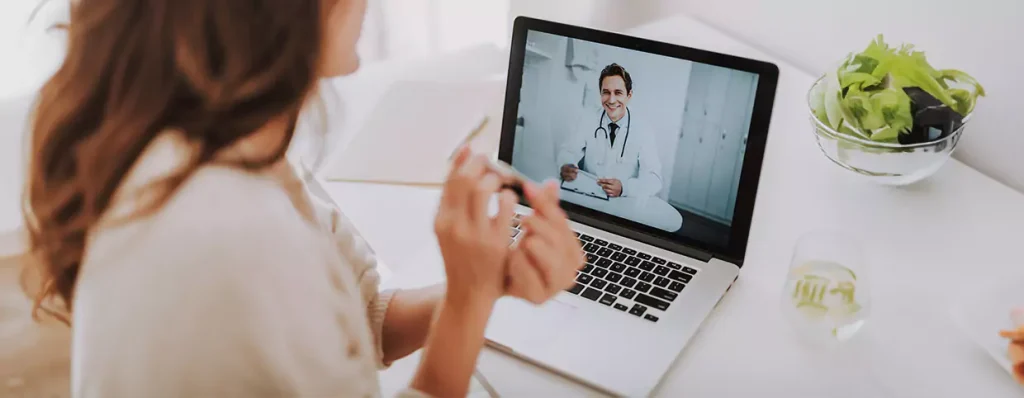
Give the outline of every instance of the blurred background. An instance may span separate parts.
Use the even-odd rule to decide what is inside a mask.
[[[360,50],[365,62],[423,57],[485,44],[506,47],[514,15],[526,15],[620,31],[681,11],[817,75],[851,51],[862,49],[877,33],[884,33],[891,43],[909,42],[926,51],[933,64],[967,70],[985,85],[989,95],[982,103],[955,157],[1018,190],[1024,191],[1024,168],[1017,154],[1024,149],[1024,134],[1017,113],[1024,104],[1024,80],[1019,75],[1024,69],[1024,55],[1019,50],[1024,33],[1024,1],[1016,0],[862,0],[854,2],[807,0],[490,0],[369,0],[369,13]],[[66,16],[66,0],[50,0],[41,7],[38,17],[30,20],[30,15],[44,0],[1,0],[0,9],[0,101],[30,94],[53,70],[60,57],[60,33],[46,30]]]

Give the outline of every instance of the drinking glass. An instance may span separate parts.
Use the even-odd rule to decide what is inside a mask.
[[[862,244],[855,239],[833,231],[815,231],[806,234],[798,240],[793,253],[781,299],[782,311],[801,335],[812,342],[829,343],[844,342],[850,339],[860,331],[869,315],[871,306],[868,288],[868,264]]]

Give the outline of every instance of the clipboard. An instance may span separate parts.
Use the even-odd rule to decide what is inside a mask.
[[[595,175],[581,169],[577,169],[577,178],[570,182],[563,180],[560,185],[561,189],[599,199],[606,200],[610,200],[607,194],[597,182],[599,178]],[[590,181],[593,181],[593,188],[588,187]]]

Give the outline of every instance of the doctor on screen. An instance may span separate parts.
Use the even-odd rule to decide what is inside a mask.
[[[620,65],[614,63],[602,69],[599,79],[602,111],[594,115],[591,123],[586,118],[561,147],[557,158],[561,178],[565,181],[574,181],[578,175],[578,167],[598,177],[598,182],[609,197],[636,197],[656,195],[662,189],[661,164],[649,133],[644,129],[642,121],[632,120],[628,106],[632,96],[632,80],[628,72]]]

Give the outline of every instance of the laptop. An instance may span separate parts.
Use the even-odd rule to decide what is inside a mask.
[[[601,198],[564,188],[560,198],[588,260],[572,287],[540,307],[511,297],[500,300],[485,334],[490,346],[614,396],[649,396],[741,272],[746,249],[779,70],[770,63],[520,16],[515,20],[498,158],[533,180],[580,181],[595,185],[609,197]],[[521,202],[510,233],[512,245],[524,235],[517,222],[530,213],[529,203]],[[598,179],[583,179],[584,172]]]

